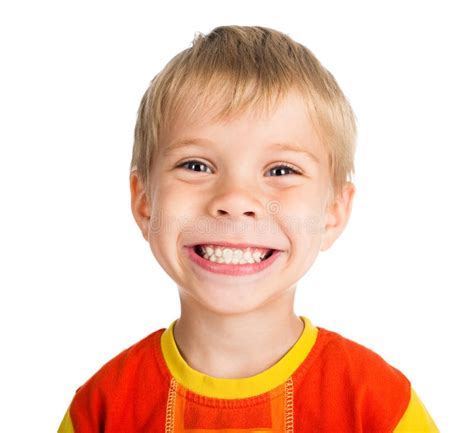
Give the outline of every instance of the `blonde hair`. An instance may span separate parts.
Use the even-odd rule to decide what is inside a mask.
[[[205,110],[217,112],[213,120],[219,120],[240,114],[249,108],[270,110],[292,90],[299,91],[307,105],[316,129],[328,154],[329,168],[333,190],[337,195],[354,172],[354,157],[357,133],[355,116],[348,101],[331,73],[325,69],[310,50],[284,34],[273,29],[257,26],[219,26],[208,34],[196,33],[191,47],[179,53],[153,78],[140,103],[136,125],[132,159],[129,170],[136,170],[148,193],[150,171],[161,134],[169,127],[176,116],[186,113],[193,117]]]

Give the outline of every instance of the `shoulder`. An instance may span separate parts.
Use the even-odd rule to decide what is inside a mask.
[[[390,364],[381,356],[363,345],[343,336],[336,332],[318,328],[318,335],[315,347],[315,357],[313,366],[318,366],[320,378],[334,398],[341,402],[341,407],[345,407],[358,413],[359,421],[365,426],[364,431],[383,426],[388,432],[396,426],[409,404],[411,392],[411,383],[402,372]]]
[[[156,351],[160,349],[160,337],[164,328],[154,332],[122,351],[107,362],[89,379],[78,389],[78,391],[85,387],[89,387],[93,385],[103,387],[118,386],[129,380],[145,368],[149,371],[157,368],[157,360]]]
[[[343,336],[339,333],[321,328],[319,328],[319,336],[321,345],[320,350],[320,356],[330,358],[332,363],[338,364],[339,368],[352,376],[352,381],[360,384],[369,383],[374,384],[383,380],[385,386],[394,383],[402,383],[409,387],[410,383],[401,371],[387,362],[383,357],[367,347],[350,339]]]
[[[145,390],[153,387],[158,391],[168,380],[165,369],[160,364],[161,360],[158,352],[160,348],[160,338],[164,328],[154,332],[121,352],[106,363],[91,377],[81,386],[77,390],[70,406],[71,416],[75,425],[101,425],[104,415],[112,411],[120,411],[133,401]],[[82,431],[89,431],[85,427]]]

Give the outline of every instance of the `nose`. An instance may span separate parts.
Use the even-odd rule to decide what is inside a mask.
[[[238,219],[243,216],[255,219],[262,216],[262,205],[258,196],[258,188],[254,185],[243,185],[227,181],[218,186],[212,198],[208,204],[208,213],[213,217],[220,217],[227,216],[233,219]]]

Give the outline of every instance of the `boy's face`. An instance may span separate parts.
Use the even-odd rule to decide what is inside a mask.
[[[181,302],[223,314],[248,312],[261,308],[294,291],[297,282],[308,270],[321,250],[327,250],[343,230],[349,217],[355,188],[352,183],[347,183],[342,193],[332,200],[327,155],[318,139],[303,101],[296,93],[291,93],[270,115],[257,117],[251,111],[227,122],[210,123],[205,117],[191,124],[177,118],[173,127],[162,139],[150,176],[150,198],[146,198],[145,189],[134,172],[130,179],[133,214],[156,259],[179,287]],[[269,265],[262,270],[255,272],[256,264],[227,264],[217,262],[226,255],[224,247],[220,248],[222,255],[218,258],[217,248],[213,247],[214,261],[198,257],[193,248],[196,244],[218,245],[222,243],[255,245],[277,250],[268,260]],[[303,152],[295,152],[277,144],[298,146]],[[287,163],[301,174],[280,166]],[[214,272],[199,263],[214,265]],[[224,269],[234,274],[220,272]],[[244,267],[248,272],[242,276]]]

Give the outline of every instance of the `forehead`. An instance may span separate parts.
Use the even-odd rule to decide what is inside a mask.
[[[307,105],[301,94],[295,91],[291,91],[283,95],[275,95],[265,98],[265,101],[252,100],[240,101],[235,101],[221,100],[218,93],[202,98],[193,94],[189,95],[188,100],[182,100],[179,106],[174,107],[174,114],[168,123],[171,131],[176,128],[201,126],[211,124],[228,124],[238,120],[244,120],[249,123],[270,122],[279,118],[285,118],[289,119],[299,117],[302,122],[309,120],[311,121],[309,114]]]
[[[290,92],[284,97],[267,108],[258,105],[223,117],[218,104],[204,106],[200,111],[192,113],[185,109],[179,112],[162,136],[160,142],[160,153],[165,156],[180,148],[190,145],[212,145],[216,140],[220,143],[238,144],[243,148],[246,144],[250,146],[263,145],[280,150],[298,151],[320,161],[325,159],[324,145],[320,131],[311,115],[306,102],[298,92]]]

